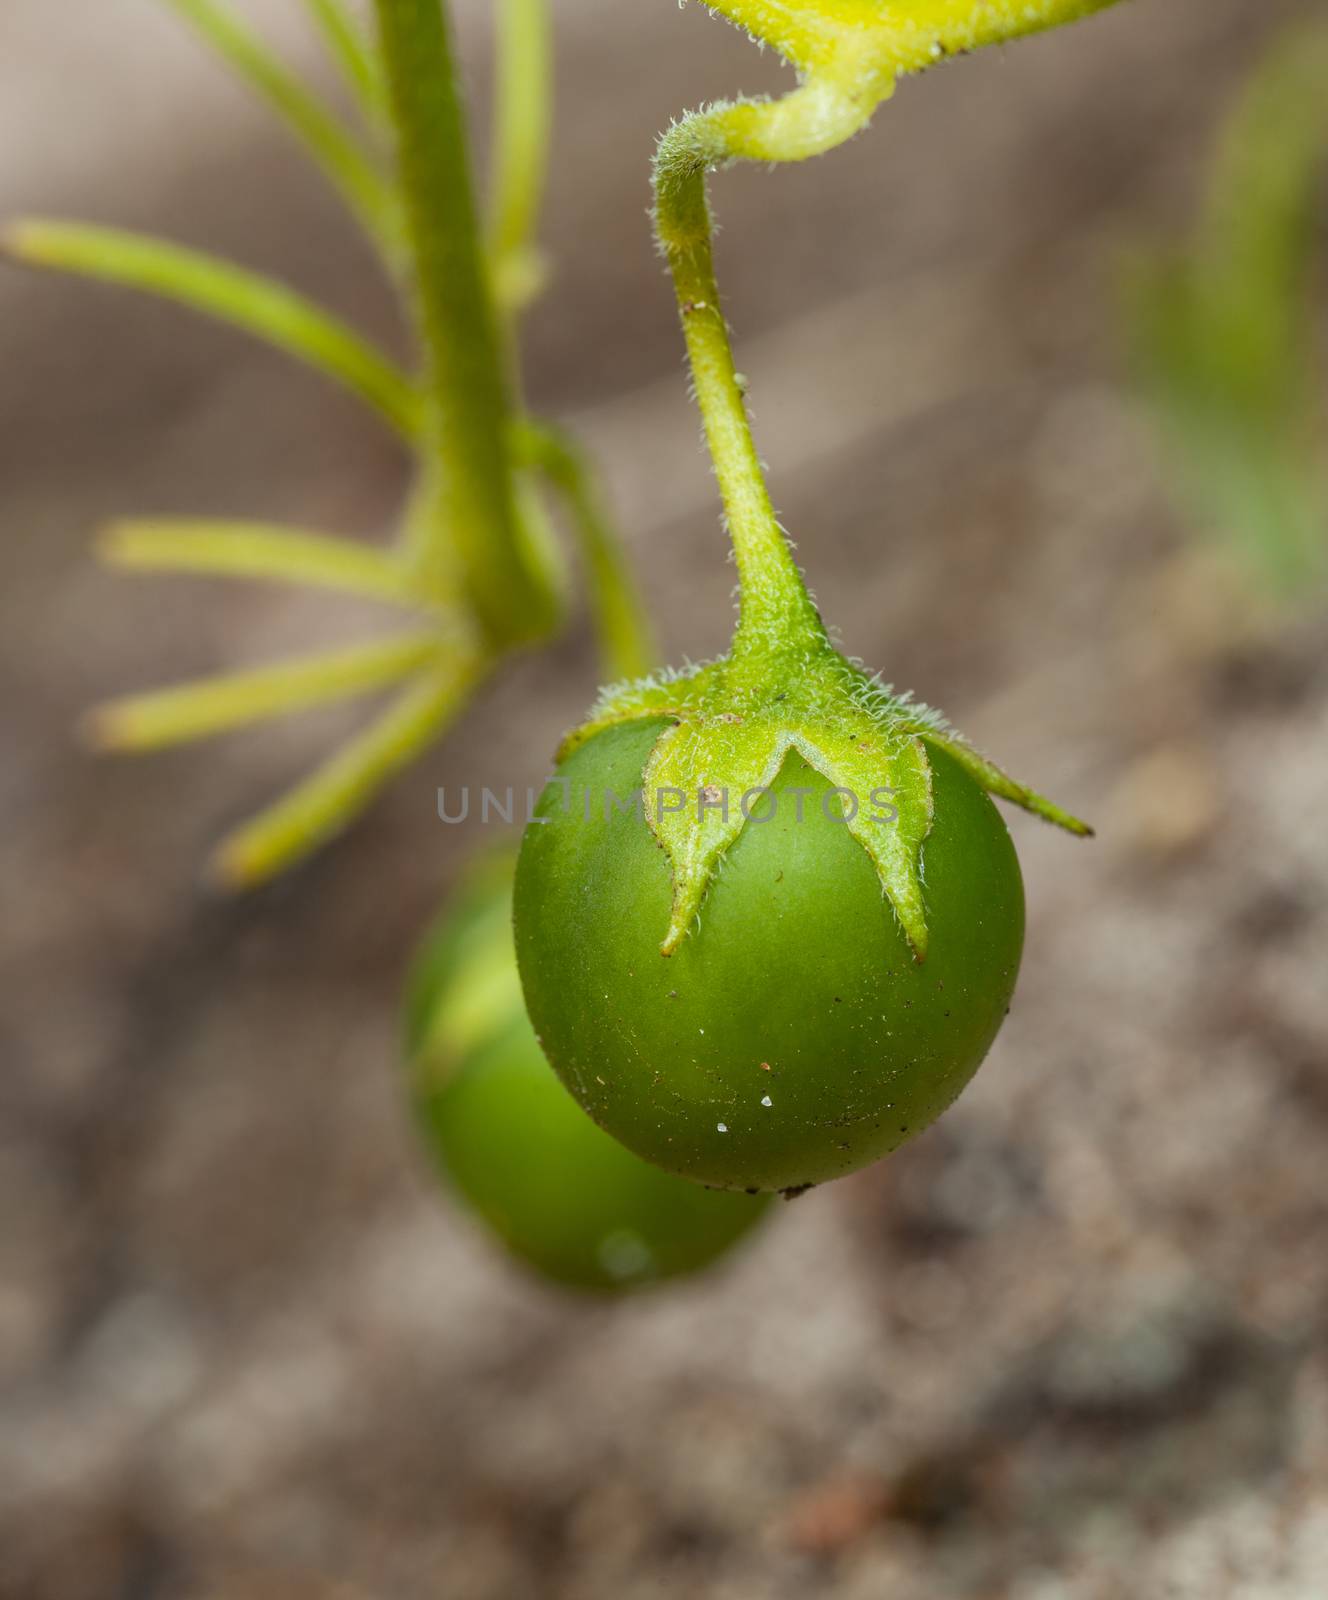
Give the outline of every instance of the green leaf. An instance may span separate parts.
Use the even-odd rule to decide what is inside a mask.
[[[1186,512],[1201,529],[1222,534],[1273,592],[1295,600],[1328,570],[1328,481],[1322,451],[1324,415],[1317,376],[1313,264],[1320,171],[1328,154],[1328,106],[1322,90],[1328,68],[1328,28],[1318,22],[1297,25],[1281,36],[1243,90],[1226,122],[1211,169],[1205,212],[1185,245],[1134,251],[1122,266],[1122,308],[1132,360],[1152,408],[1166,466]]]
[[[664,671],[654,675],[613,685],[603,690],[585,721],[566,736],[556,754],[559,761],[605,729],[622,723],[665,717],[681,717],[687,708],[697,706],[703,701],[712,679],[722,663],[686,672]]]
[[[401,231],[400,208],[394,187],[337,119],[292,71],[282,64],[258,36],[226,7],[213,0],[165,0],[270,107],[307,150],[394,267],[399,255]]]
[[[404,563],[393,554],[346,539],[261,523],[169,518],[126,521],[109,526],[98,541],[98,554],[107,564],[123,570],[225,576],[329,589],[415,609],[427,609]]]
[[[930,768],[921,742],[912,736],[892,737],[877,729],[846,734],[832,725],[804,722],[792,729],[781,716],[718,714],[705,719],[684,720],[660,734],[643,776],[651,828],[669,855],[674,879],[670,922],[660,949],[666,956],[678,948],[699,913],[720,861],[748,823],[748,797],[771,786],[792,751],[852,799],[843,801],[846,825],[874,862],[880,882],[919,961],[926,957],[927,931],[921,881],[921,848],[932,823]],[[873,793],[889,788],[895,816],[870,803]],[[656,798],[671,790],[686,796],[682,809],[665,808]]]
[[[237,327],[316,369],[369,404],[405,438],[413,441],[421,427],[422,404],[418,392],[404,373],[358,334],[295,291],[269,279],[204,254],[135,233],[43,219],[24,219],[10,225],[0,237],[0,247],[25,264],[79,275],[155,294]]]
[[[389,127],[386,87],[381,65],[374,48],[341,0],[306,0],[307,7],[323,38],[329,54],[339,69],[367,125],[376,131]]]
[[[379,718],[279,801],[224,840],[213,857],[212,872],[223,885],[235,889],[257,886],[311,853],[356,817],[390,778],[432,742],[473,691],[485,668],[479,657],[469,657],[427,673],[401,693]]]
[[[224,731],[377,690],[407,677],[441,654],[439,636],[429,633],[313,656],[234,674],[221,675],[111,702],[92,712],[89,728],[93,741],[103,749],[145,751],[209,737]]]

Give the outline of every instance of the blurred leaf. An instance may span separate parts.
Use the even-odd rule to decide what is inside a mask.
[[[410,675],[443,652],[439,636],[430,632],[188,683],[108,703],[91,713],[91,732],[94,742],[106,749],[149,750],[209,737],[231,729],[379,689]]]
[[[1315,361],[1314,251],[1320,167],[1328,148],[1328,28],[1302,25],[1278,41],[1247,87],[1226,124],[1212,168],[1205,212],[1188,247],[1136,253],[1124,266],[1123,296],[1130,349],[1140,382],[1151,403],[1168,467],[1191,518],[1223,535],[1273,590],[1288,596],[1328,573],[1328,479],[1323,456],[1324,414]]]
[[[119,522],[106,529],[99,542],[99,554],[107,564],[129,570],[226,576],[335,590],[422,610],[427,605],[404,562],[393,554],[350,540],[260,523],[171,518]]]
[[[318,370],[368,403],[407,439],[414,439],[420,425],[422,403],[409,377],[357,333],[294,290],[219,259],[146,236],[80,224],[27,218],[9,226],[0,237],[0,247],[29,265],[68,272],[159,295],[237,327]]]
[[[306,0],[307,6],[324,40],[329,54],[340,70],[368,126],[375,130],[388,127],[385,81],[375,48],[341,0]]]
[[[310,153],[392,265],[400,253],[400,211],[396,191],[353,136],[290,69],[280,62],[261,39],[226,7],[213,0],[165,0],[272,109]],[[324,4],[322,8],[329,28],[338,8]]]
[[[361,812],[390,777],[431,743],[463,706],[483,674],[485,664],[477,657],[468,657],[423,674],[400,694],[364,732],[342,747],[302,783],[223,842],[213,859],[212,871],[224,885],[236,889],[257,886],[310,854]]]

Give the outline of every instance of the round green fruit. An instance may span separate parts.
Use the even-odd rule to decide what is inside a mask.
[[[920,963],[886,896],[871,858],[837,813],[827,780],[791,752],[770,787],[765,821],[757,804],[708,885],[699,921],[668,957],[659,949],[671,906],[671,865],[641,811],[621,808],[617,799],[641,790],[647,762],[665,724],[659,717],[606,727],[571,751],[522,841],[515,896],[517,955],[530,1018],[559,1076],[600,1127],[667,1172],[735,1189],[791,1191],[841,1176],[879,1158],[931,1123],[957,1096],[985,1057],[1007,1011],[1017,976],[1024,930],[1023,882],[1007,828],[985,792],[945,749],[929,750],[934,813],[920,856],[929,949]]]
[[[514,1256],[546,1278],[579,1290],[608,1292],[632,1289],[700,1270],[719,1258],[758,1222],[765,1200],[711,1190],[662,1172],[622,1147],[588,1119],[548,1066],[525,1013],[514,958],[511,927],[512,859],[506,855],[480,865],[422,947],[407,991],[406,1054],[414,1109],[427,1147],[458,1195]]]

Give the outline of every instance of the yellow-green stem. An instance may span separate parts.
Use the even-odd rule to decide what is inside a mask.
[[[740,577],[741,603],[733,656],[776,649],[801,653],[824,642],[824,631],[774,514],[750,429],[714,275],[711,222],[705,188],[705,174],[739,158],[773,163],[803,160],[824,153],[860,132],[903,73],[919,71],[958,53],[1076,19],[1111,5],[1116,0],[914,0],[906,7],[869,0],[708,0],[712,8],[782,54],[800,70],[800,86],[778,99],[725,102],[682,118],[660,140],[655,163],[656,235],[672,270],[701,413],[721,492]]]
[[[699,408],[720,489],[741,585],[740,615],[734,650],[813,644],[825,639],[823,627],[774,512],[748,419],[743,386],[738,378],[714,269],[711,220],[705,189],[705,171],[726,147],[718,115],[689,117],[662,140],[656,163],[656,230],[673,278]]]
[[[381,44],[386,67],[413,268],[430,412],[423,494],[434,510],[436,534],[425,563],[442,562],[448,540],[459,550],[467,590],[489,646],[502,648],[538,637],[548,627],[547,597],[523,558],[517,530],[509,442],[511,409],[506,370],[478,224],[450,25],[440,0],[375,0]]]
[[[639,591],[604,506],[602,490],[585,454],[574,439],[551,425],[526,422],[518,437],[523,457],[541,469],[563,498],[586,572],[603,673],[609,682],[642,678],[654,669],[659,659],[654,634]]]

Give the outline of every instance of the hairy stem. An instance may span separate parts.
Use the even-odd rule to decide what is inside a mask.
[[[773,163],[803,160],[831,150],[862,130],[903,73],[919,71],[957,53],[1067,22],[1104,8],[1116,0],[914,0],[906,7],[856,0],[709,0],[711,8],[783,54],[800,71],[800,86],[779,99],[722,103],[680,119],[661,139],[655,161],[656,235],[672,272],[703,422],[725,509],[741,585],[740,617],[733,648],[735,659],[748,652],[815,648],[826,636],[774,514],[749,424],[715,278],[705,174],[739,158]]]
[[[709,168],[738,153],[773,159],[789,159],[781,153],[796,146],[787,126],[786,101],[762,106],[727,106],[686,117],[662,138],[655,164],[656,232],[672,274],[699,407],[720,488],[741,585],[740,617],[733,650],[816,646],[825,640],[824,630],[773,509],[747,415],[744,388],[738,377],[714,269],[711,220],[704,179]]]

